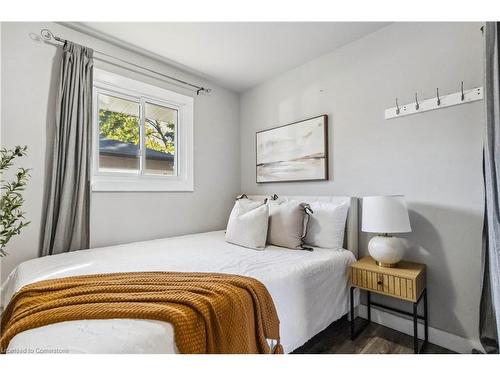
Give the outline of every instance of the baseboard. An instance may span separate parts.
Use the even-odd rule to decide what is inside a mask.
[[[482,352],[482,346],[478,341],[464,338],[429,326],[429,342],[434,344],[459,353],[470,354],[474,348]],[[405,317],[384,311],[375,307],[371,307],[371,317],[372,321],[379,324],[410,335],[413,335],[413,325],[410,319],[405,318]],[[366,305],[359,304],[358,309],[358,315],[363,318],[367,318],[367,309]],[[424,327],[422,323],[418,323],[419,338],[423,338]]]

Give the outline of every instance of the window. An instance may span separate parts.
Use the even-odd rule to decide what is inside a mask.
[[[140,105],[132,100],[128,100],[98,92],[99,150],[99,160],[98,167],[100,172],[137,173],[140,171],[140,127],[139,123],[140,111]]]
[[[96,69],[94,75],[94,152],[92,190],[117,191],[193,191],[193,98],[164,89]]]
[[[175,135],[177,126],[178,110],[149,103],[145,103],[145,143],[146,147],[145,164],[145,174],[152,174],[176,175],[175,151],[176,147],[176,137]]]

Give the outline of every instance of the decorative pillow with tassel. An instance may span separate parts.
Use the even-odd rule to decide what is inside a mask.
[[[276,198],[268,201],[269,209],[269,222],[267,243],[272,245],[284,247],[292,249],[299,249],[312,250],[311,248],[304,246],[304,241],[307,231],[310,215],[313,213],[308,204],[293,200],[282,199],[275,197]]]

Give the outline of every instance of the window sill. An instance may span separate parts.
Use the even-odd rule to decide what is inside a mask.
[[[145,177],[139,178],[130,178],[119,176],[121,177],[108,177],[94,178],[91,184],[91,190],[94,192],[159,192],[190,192],[194,191],[194,184],[192,180],[177,178],[179,177],[153,177],[149,178]]]

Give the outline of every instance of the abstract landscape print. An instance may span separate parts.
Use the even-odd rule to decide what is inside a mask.
[[[256,183],[275,182],[298,181],[328,180],[327,114],[317,117],[286,125],[262,131],[256,133]]]

